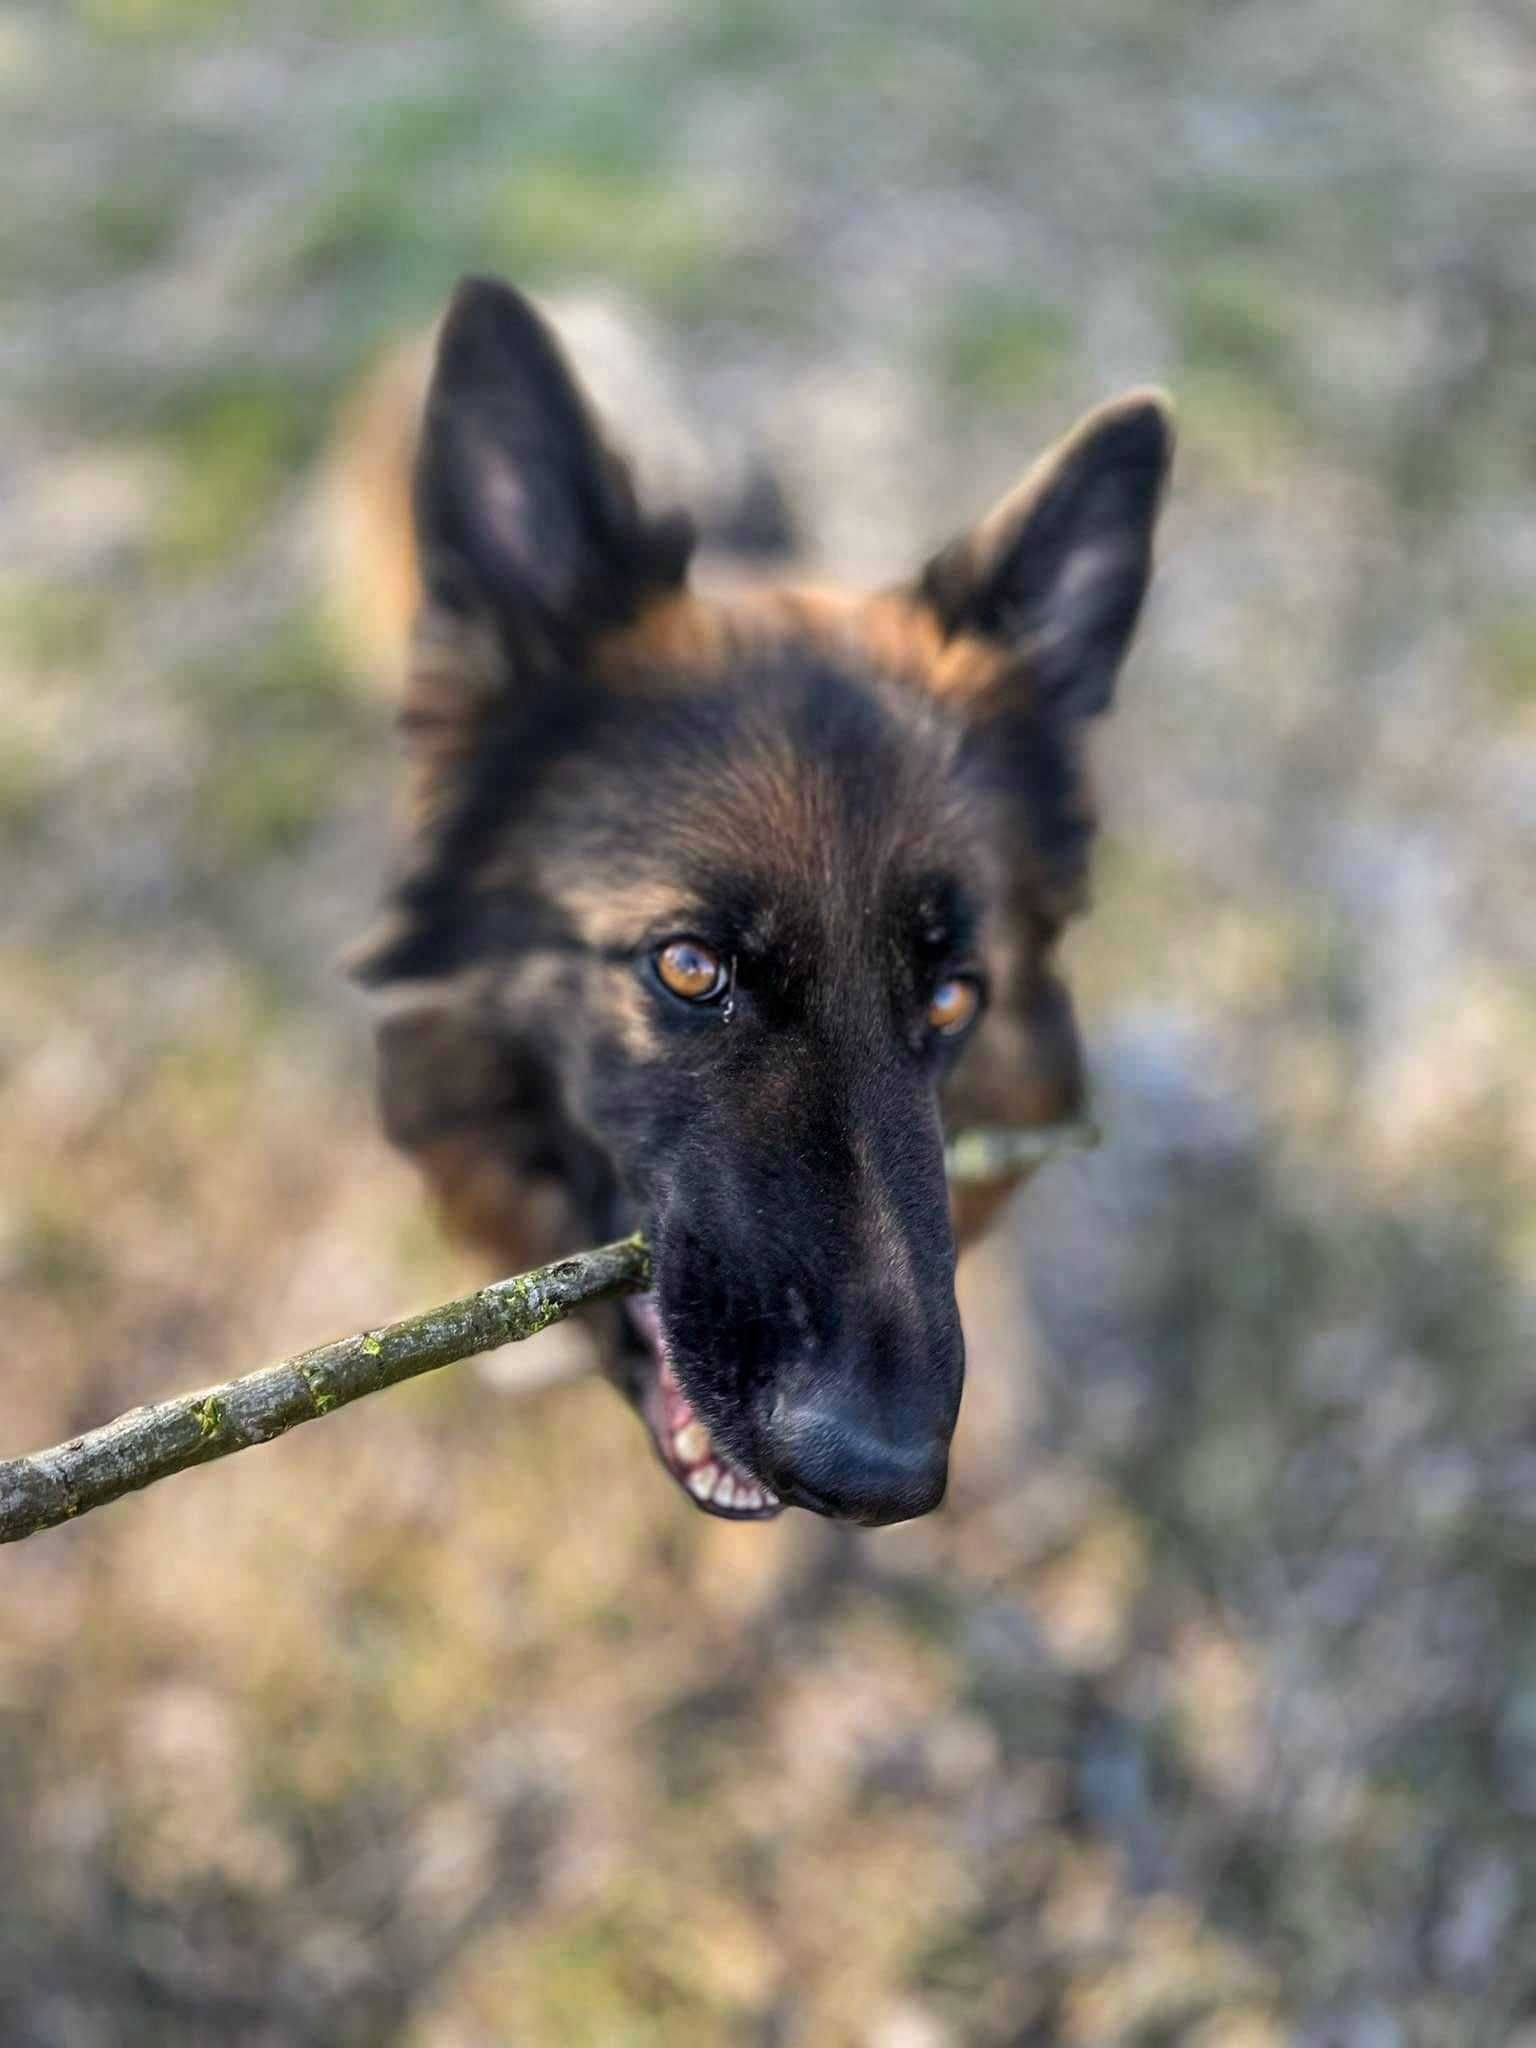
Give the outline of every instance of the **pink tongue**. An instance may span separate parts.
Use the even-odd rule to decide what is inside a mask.
[[[661,1330],[659,1316],[652,1296],[644,1294],[626,1298],[625,1305],[637,1328],[653,1350],[657,1360],[655,1391],[659,1416],[653,1407],[652,1416],[669,1440],[678,1431],[696,1420],[694,1408],[676,1380]]]
[[[625,1305],[637,1328],[655,1353],[658,1362],[657,1390],[661,1397],[663,1420],[668,1431],[675,1431],[695,1419],[692,1405],[677,1383],[661,1330],[659,1316],[652,1295],[627,1296]]]

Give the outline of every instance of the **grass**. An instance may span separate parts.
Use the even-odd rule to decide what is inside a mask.
[[[322,622],[305,612],[246,653],[213,663],[197,663],[177,674],[173,688],[207,730],[210,766],[195,788],[190,821],[198,843],[215,868],[244,873],[251,865],[301,852],[313,834],[337,811],[355,762],[374,734],[373,720],[339,667]]]
[[[259,533],[307,444],[304,414],[288,386],[264,378],[235,378],[180,403],[175,417],[162,429],[161,442],[176,464],[177,484],[167,495],[151,535],[150,550],[154,568],[171,576],[198,573],[229,559]]]
[[[535,285],[572,275],[600,275],[610,284],[628,284],[663,305],[682,301],[730,251],[726,224],[704,190],[674,163],[678,137],[667,117],[667,80],[643,52],[608,74],[551,77],[546,55],[510,27],[495,37],[496,67],[453,72],[430,92],[399,107],[367,111],[357,122],[330,190],[252,268],[253,292],[360,285],[365,295],[420,296],[422,314],[435,309],[454,274],[497,266]]]
[[[181,227],[178,189],[171,180],[161,184],[147,183],[136,189],[130,184],[97,195],[83,223],[83,237],[90,261],[97,271],[132,271],[168,257]]]
[[[1046,300],[1019,294],[984,293],[973,296],[949,314],[942,325],[936,348],[936,373],[943,387],[986,407],[1006,407],[1035,398],[1060,381],[1075,338],[1073,324],[1067,312]]]
[[[1474,639],[1470,663],[1473,675],[1504,709],[1524,712],[1536,699],[1536,609],[1514,607],[1498,612],[1481,623]]]
[[[1302,336],[1294,295],[1277,269],[1246,256],[1204,263],[1181,279],[1175,303],[1184,360],[1196,374],[1214,372],[1241,382],[1245,388],[1286,392],[1296,387]]]
[[[111,593],[88,586],[29,578],[0,580],[0,646],[26,668],[45,675],[56,671],[89,669],[104,660],[115,621],[115,604]]]
[[[629,170],[581,163],[545,163],[515,173],[503,181],[492,200],[487,219],[487,244],[500,250],[514,275],[543,277],[582,272],[645,291],[662,303],[685,289],[727,252],[726,227],[703,196],[666,176],[646,177]]]
[[[77,9],[87,29],[108,45],[121,42],[163,42],[212,32],[229,23],[233,17],[248,11],[249,0],[77,0]]]

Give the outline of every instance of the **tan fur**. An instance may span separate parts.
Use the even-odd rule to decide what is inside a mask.
[[[323,529],[331,557],[331,579],[338,629],[357,671],[393,697],[399,693],[420,598],[411,502],[411,478],[420,423],[435,343],[435,331],[395,347],[379,360],[341,414],[322,477]]]
[[[415,1163],[426,1179],[445,1226],[452,1235],[489,1255],[499,1269],[516,1270],[549,1260],[569,1249],[571,1218],[568,1200],[558,1181],[534,1179],[511,1169],[493,1147],[487,1147],[480,1132],[467,1129],[431,1138],[412,1151]]]
[[[594,949],[632,948],[664,924],[671,924],[681,916],[686,924],[688,910],[675,882],[664,879],[615,884],[602,877],[593,878],[579,862],[557,863],[540,868],[537,884],[571,919],[586,944]]]
[[[899,591],[869,597],[858,608],[855,625],[858,641],[873,666],[898,677],[948,703],[961,707],[979,702],[1013,681],[1019,672],[1017,663],[999,646],[967,633],[944,637],[931,611]]]
[[[596,651],[597,666],[611,688],[664,686],[682,693],[716,679],[732,657],[788,640],[817,644],[944,700],[960,704],[976,702],[1012,677],[1016,667],[1000,647],[971,635],[944,636],[930,610],[900,592],[863,593],[807,586],[743,589],[709,597],[675,592],[650,605],[632,625],[606,636]]]
[[[605,1023],[632,1060],[641,1063],[659,1057],[663,1049],[653,1004],[630,967],[626,965],[610,967],[601,977],[598,999]]]

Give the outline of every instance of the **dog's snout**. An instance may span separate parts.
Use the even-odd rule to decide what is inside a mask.
[[[943,1499],[964,1371],[964,1343],[954,1291],[954,1254],[936,1106],[926,1077],[880,1068],[871,1053],[872,1082],[806,1077],[807,1100],[798,1121],[781,1115],[768,1142],[685,1151],[652,1230],[659,1310],[672,1357],[704,1423],[745,1470],[783,1503],[875,1527],[932,1512]]]
[[[821,1404],[813,1403],[778,1409],[765,1433],[765,1462],[781,1499],[823,1514],[877,1527],[926,1515],[941,1503],[947,1483],[949,1440],[947,1432],[893,1441],[862,1421]]]

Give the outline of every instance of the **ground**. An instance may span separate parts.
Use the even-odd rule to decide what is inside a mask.
[[[1533,1390],[1536,723],[1536,32],[1514,0],[1005,5],[359,0],[83,0],[0,9],[0,349],[7,487],[0,499],[0,1253],[9,1452],[442,1296],[467,1277],[371,1124],[364,1017],[333,963],[370,914],[388,809],[388,708],[351,674],[327,623],[313,476],[335,404],[379,347],[434,314],[465,267],[583,299],[670,364],[706,452],[759,452],[786,489],[809,553],[847,575],[899,575],[1097,397],[1154,378],[1175,392],[1184,436],[1157,594],[1097,761],[1107,823],[1095,915],[1070,945],[1109,1142],[1044,1174],[966,1283],[980,1340],[949,1508],[928,1522],[874,1535],[708,1524],[651,1467],[636,1422],[596,1383],[518,1395],[507,1359],[452,1371],[4,1554],[0,1646],[0,2036],[10,2048],[769,2044],[775,2047],[1530,2048],[1536,2037],[1536,1394]]]

